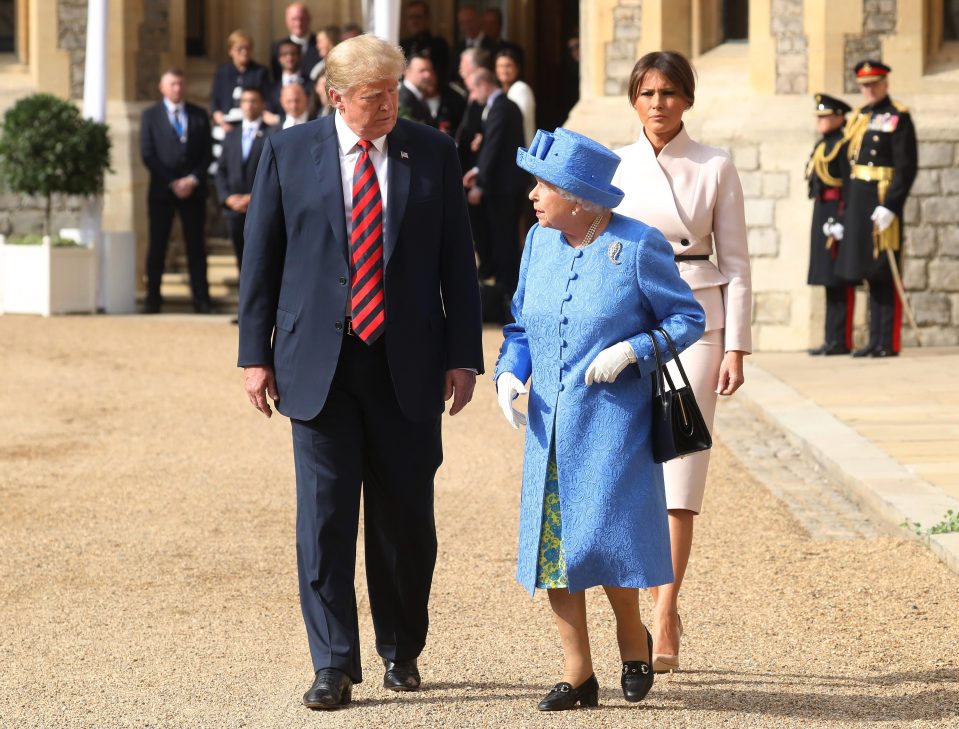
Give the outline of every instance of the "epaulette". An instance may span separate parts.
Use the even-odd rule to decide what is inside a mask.
[[[905,114],[909,113],[909,108],[905,105],[897,101],[893,100],[892,101],[893,106],[901,113]]]

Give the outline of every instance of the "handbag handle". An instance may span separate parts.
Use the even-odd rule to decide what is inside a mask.
[[[668,378],[668,374],[662,360],[658,344],[652,332],[648,332],[647,335],[650,338],[656,362],[656,371],[651,374],[652,380],[653,397],[659,397],[665,409],[666,406],[666,391],[664,379],[664,375]]]
[[[673,357],[673,360],[676,364],[685,386],[691,387],[689,381],[682,364],[679,355],[671,338],[664,328],[659,327],[655,330],[662,334]],[[670,389],[676,390],[667,371],[666,376],[669,381]]]

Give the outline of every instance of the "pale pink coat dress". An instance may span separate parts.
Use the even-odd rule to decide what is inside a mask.
[[[675,255],[713,255],[711,260],[678,262],[679,271],[706,313],[706,332],[701,340],[680,355],[707,424],[712,432],[720,367],[725,351],[752,352],[751,329],[752,293],[742,186],[731,157],[722,150],[697,143],[690,138],[685,128],[657,154],[643,132],[635,144],[614,151],[623,159],[611,183],[625,191],[625,198],[616,211],[659,229],[672,246]],[[701,513],[710,454],[710,450],[664,463],[667,507]],[[671,364],[674,380],[679,374]]]

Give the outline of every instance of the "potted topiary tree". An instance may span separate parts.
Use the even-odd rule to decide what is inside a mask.
[[[52,203],[54,194],[88,196],[103,194],[105,173],[110,169],[110,142],[107,125],[83,118],[74,104],[49,94],[34,94],[20,100],[6,112],[0,132],[0,178],[10,191],[43,198],[45,203],[44,234],[22,236],[5,240],[0,235],[0,313],[39,313],[45,315],[75,311],[94,311],[96,306],[96,253],[94,248],[51,234]]]

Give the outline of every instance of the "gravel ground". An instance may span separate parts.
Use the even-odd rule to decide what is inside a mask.
[[[561,653],[544,594],[531,601],[513,579],[522,436],[503,423],[486,377],[471,407],[445,423],[445,461],[436,487],[440,553],[433,589],[431,638],[420,662],[426,690],[400,697],[380,689],[364,587],[359,588],[367,681],[354,689],[354,706],[339,713],[311,713],[298,703],[312,676],[296,595],[293,473],[289,426],[282,417],[266,421],[248,406],[234,364],[236,330],[222,317],[39,318],[0,316],[0,364],[5,375],[0,418],[0,727],[597,727],[651,724],[673,727],[774,727],[959,726],[959,580],[918,544],[892,536],[815,540],[782,504],[736,462],[736,442],[719,443],[685,594],[683,672],[659,679],[646,702],[629,706],[621,699],[612,615],[599,594],[591,594],[591,630],[602,701],[600,709],[540,716],[534,704],[561,673]],[[488,363],[493,362],[499,334],[487,330]]]

